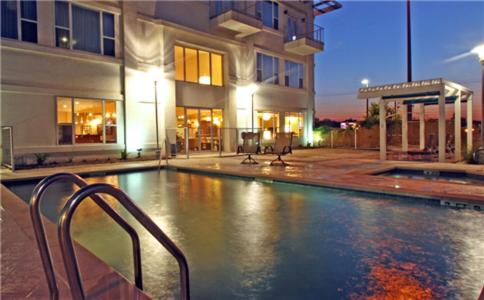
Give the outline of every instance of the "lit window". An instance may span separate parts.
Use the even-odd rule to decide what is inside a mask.
[[[58,137],[58,144],[72,144],[73,142],[77,144],[100,143],[117,143],[117,126],[119,101],[84,99],[65,97],[57,97],[57,115]]]
[[[211,84],[210,69],[210,53],[205,51],[200,51],[199,49],[198,53],[199,57],[199,81],[198,81],[200,84],[209,85]]]
[[[295,137],[302,137],[304,133],[304,114],[299,112],[285,112],[284,127],[284,131],[287,132],[293,132]]]
[[[55,3],[55,23],[56,47],[72,49],[85,51],[102,54],[108,56],[115,56],[115,26],[114,15],[110,13],[97,11],[72,4],[70,2],[57,0]]]
[[[116,143],[117,141],[117,118],[118,120],[116,105],[117,107],[118,102],[116,101],[105,101],[105,112],[104,116],[105,132],[105,139],[106,143]]]
[[[175,46],[175,79],[183,81],[184,79],[184,50],[183,48],[179,46]]]
[[[34,0],[23,0],[21,1],[1,1],[1,36],[6,38],[19,39],[28,42],[37,43],[37,2]],[[20,31],[19,33],[18,14],[20,9]]]
[[[257,73],[256,71],[257,81],[265,83],[279,84],[279,58],[259,53],[257,53],[256,63]]]
[[[72,133],[73,135],[72,126],[72,99],[70,98],[59,97],[57,100],[57,115],[58,137],[58,144],[72,144]]]
[[[103,143],[103,122],[102,105],[102,101],[94,100],[75,99],[74,109],[75,117],[75,143]]]
[[[175,46],[174,56],[175,70],[175,79],[181,81],[193,82],[205,85],[223,86],[223,71],[222,55],[213,53],[206,51],[178,46]]]
[[[223,72],[222,55],[211,53],[211,60],[212,80],[212,84],[218,86],[222,86],[223,84],[223,75],[222,77]]]
[[[259,128],[262,132],[262,139],[265,140],[271,140],[275,138],[275,134],[280,131],[279,130],[279,113],[272,112],[268,111],[265,111],[261,112],[257,112],[257,128]]]
[[[197,50],[195,49],[185,48],[185,60],[186,72],[186,76],[185,80],[191,82],[198,82],[198,69]]]
[[[285,86],[297,88],[303,88],[304,86],[304,66],[305,65],[287,60],[285,62]]]

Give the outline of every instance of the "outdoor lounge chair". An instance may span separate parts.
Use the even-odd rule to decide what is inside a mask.
[[[237,154],[238,154],[242,153],[247,155],[247,157],[240,163],[243,164],[258,164],[258,162],[253,159],[251,155],[260,153],[260,134],[258,133],[247,132],[243,132],[242,131],[241,136],[243,140],[243,144],[237,148]]]
[[[277,133],[275,143],[273,149],[273,154],[277,155],[277,158],[273,160],[270,164],[271,166],[276,165],[277,162],[280,162],[282,166],[286,166],[290,165],[281,159],[281,155],[282,156],[292,152],[292,148],[293,132],[289,132],[291,133]]]

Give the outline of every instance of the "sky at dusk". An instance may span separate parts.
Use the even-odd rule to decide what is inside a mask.
[[[316,87],[316,116],[320,118],[330,118],[342,120],[350,117],[360,119],[365,115],[365,101],[356,99],[356,94],[363,78],[369,78],[370,85],[376,85],[406,81],[406,1],[340,1],[343,5],[342,9],[317,17],[316,23],[325,28],[325,51],[316,55],[315,83]],[[481,68],[477,56],[471,54],[450,62],[445,62],[450,58],[469,52],[473,47],[484,42],[484,1],[465,2],[461,1],[421,1],[413,0],[412,5],[412,30],[413,80],[431,79],[440,77],[460,83],[474,91],[474,119],[480,119],[481,87]],[[428,114],[432,118],[432,110]]]

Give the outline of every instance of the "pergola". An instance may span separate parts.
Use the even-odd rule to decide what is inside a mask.
[[[439,116],[438,121],[438,158],[439,162],[445,162],[446,146],[446,104],[454,104],[455,122],[454,128],[455,148],[454,154],[457,161],[461,159],[461,103],[467,103],[467,112],[466,116],[467,126],[467,151],[472,150],[472,100],[473,92],[467,88],[457,83],[440,78],[436,79],[426,80],[360,88],[358,94],[359,99],[379,98],[380,160],[386,160],[387,147],[386,142],[387,127],[386,124],[386,102],[396,102],[401,103],[402,135],[402,152],[408,152],[408,105],[417,105],[420,116],[419,129],[419,145],[422,151],[425,147],[425,106],[430,105],[438,105]]]

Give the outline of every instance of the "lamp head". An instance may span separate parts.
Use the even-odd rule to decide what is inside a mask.
[[[253,94],[259,89],[258,85],[254,83],[253,83],[247,86],[247,92],[252,95]]]
[[[157,81],[161,80],[163,75],[160,69],[161,68],[156,67],[152,67],[148,70],[148,74],[151,80],[156,81]]]
[[[363,85],[368,86],[369,84],[369,79],[365,78],[361,81],[362,86]]]
[[[476,54],[479,56],[479,59],[481,63],[484,63],[484,44],[482,44],[477,46],[471,50],[471,53]]]

